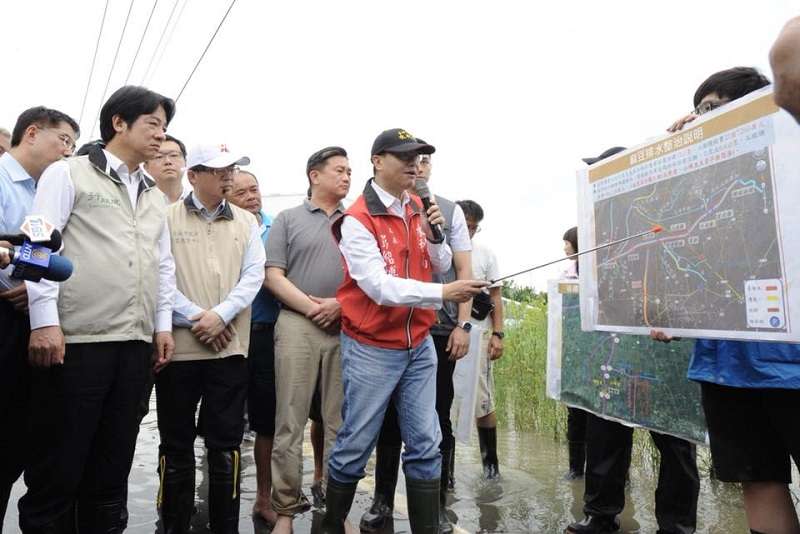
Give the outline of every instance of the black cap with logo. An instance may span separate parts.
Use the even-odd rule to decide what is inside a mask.
[[[598,156],[597,157],[583,158],[582,161],[589,165],[592,165],[602,160],[612,156],[627,149],[626,148],[618,146],[608,149]]]
[[[419,154],[431,154],[435,152],[435,147],[424,142],[403,129],[396,128],[384,131],[378,135],[373,144],[372,148],[371,155],[376,155],[384,153],[399,153],[416,152]]]

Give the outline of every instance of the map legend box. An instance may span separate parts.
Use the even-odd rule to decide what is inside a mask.
[[[747,306],[747,323],[749,328],[760,328],[781,329],[785,327],[785,317],[782,281],[778,279],[768,279],[766,280],[748,280],[745,284],[745,295]]]

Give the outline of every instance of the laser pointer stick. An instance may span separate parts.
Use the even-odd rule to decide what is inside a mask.
[[[657,234],[664,230],[660,225],[654,225],[651,229],[634,235],[623,238],[571,255],[526,269],[522,271],[491,280],[491,284],[526,273],[569,259],[577,258],[579,256],[634,239],[640,237],[650,234]]]

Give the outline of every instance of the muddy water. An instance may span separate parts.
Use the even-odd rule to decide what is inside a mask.
[[[456,491],[450,497],[449,513],[459,532],[558,533],[570,522],[581,517],[583,481],[567,482],[561,479],[566,470],[567,458],[565,445],[557,443],[549,436],[501,430],[498,436],[502,478],[498,481],[487,482],[480,477],[480,457],[476,442],[473,446],[458,445],[456,461]],[[130,480],[129,495],[129,533],[153,533],[158,531],[155,508],[158,435],[153,407],[142,425]],[[701,486],[698,532],[716,534],[746,532],[744,516],[738,491],[735,487],[712,482],[704,478]],[[623,533],[654,533],[657,529],[654,517],[653,495],[656,483],[651,465],[634,461],[626,506],[622,519]],[[263,533],[269,531],[263,523],[255,522],[250,516],[256,486],[255,467],[252,458],[252,440],[243,444],[242,456],[243,470],[240,533]],[[207,532],[206,480],[202,441],[197,441],[196,448],[198,463],[197,513],[192,522],[195,533]],[[369,506],[373,480],[369,475],[360,485],[350,518],[356,525],[362,512]],[[398,486],[393,533],[409,533],[402,478]],[[14,489],[3,531],[7,533],[17,532],[16,501],[25,489],[19,481]],[[321,514],[311,511],[295,520],[295,533],[302,534],[317,531]],[[308,496],[313,470],[311,450],[306,438],[305,489]],[[371,462],[367,471],[372,472],[373,466]]]

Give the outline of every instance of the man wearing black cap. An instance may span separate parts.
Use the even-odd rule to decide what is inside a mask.
[[[469,346],[471,323],[471,303],[446,302],[437,313],[437,319],[431,329],[431,334],[437,354],[436,408],[442,435],[440,450],[442,457],[442,477],[440,487],[440,532],[446,534],[452,532],[453,528],[445,512],[447,490],[452,488],[452,479],[455,444],[450,415],[454,395],[453,378],[456,361],[466,355]],[[360,525],[362,531],[379,532],[392,517],[401,449],[401,439],[395,407],[390,402],[381,430],[376,451],[375,488],[373,503],[362,517]],[[472,246],[463,211],[457,204],[436,194],[435,200],[444,217],[443,234],[453,256],[451,268],[447,272],[433,275],[436,282],[445,283],[458,279],[473,279],[471,251]],[[429,183],[432,172],[431,154],[422,154],[419,158],[419,177]],[[482,449],[492,448],[487,442],[497,440],[484,439],[489,432],[480,430]]]
[[[624,491],[626,476],[631,462],[633,428],[587,413],[586,432],[586,462],[584,504],[585,519],[567,526],[565,533],[594,534],[617,532],[620,526],[617,517],[623,510],[625,501]],[[695,531],[697,506],[699,491],[699,475],[697,470],[695,446],[687,441],[673,436],[650,431],[651,437],[661,456],[658,484],[655,494],[655,513],[659,528],[656,534],[690,534]],[[589,166],[625,150],[623,147],[612,147],[597,157],[583,159]]]
[[[437,356],[429,331],[435,320],[435,311],[446,301],[465,302],[488,283],[470,280],[461,280],[445,284],[432,283],[432,274],[446,272],[451,265],[452,253],[446,244],[433,242],[430,226],[445,222],[435,201],[424,215],[419,200],[408,193],[419,173],[418,155],[434,153],[434,147],[421,142],[405,130],[394,129],[382,132],[373,143],[372,161],[376,177],[368,181],[363,193],[332,228],[345,262],[345,278],[337,293],[342,315],[342,375],[345,397],[342,426],[329,461],[327,508],[323,529],[326,534],[341,533],[359,481],[377,439],[384,413],[391,398],[397,408],[400,429],[404,444],[403,467],[406,477],[409,516],[412,533],[437,533],[439,529],[439,485],[441,472],[440,431],[435,406]]]

